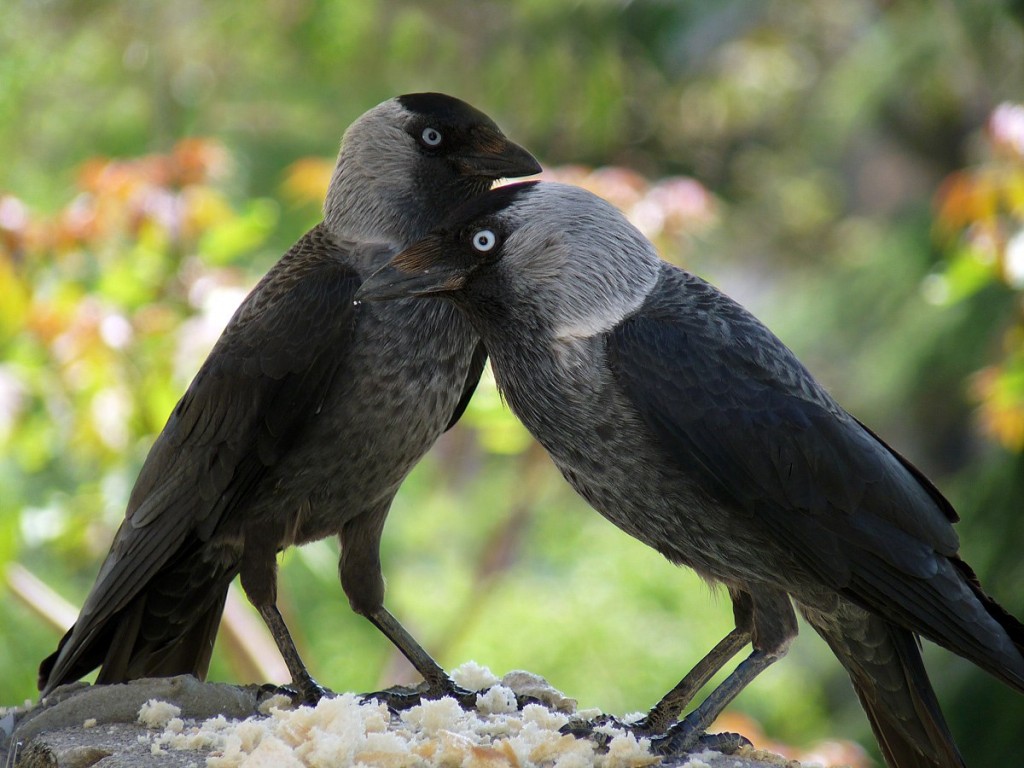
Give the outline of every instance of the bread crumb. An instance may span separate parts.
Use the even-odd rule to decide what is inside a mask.
[[[426,701],[400,714],[402,722],[419,727],[428,735],[435,735],[441,731],[458,732],[467,718],[467,714],[453,698],[445,697],[437,700]]]
[[[304,763],[289,746],[279,739],[271,737],[261,740],[259,744],[239,765],[243,765],[247,768],[304,768],[309,763]]]
[[[499,679],[487,667],[480,665],[473,661],[468,661],[453,670],[450,678],[459,686],[470,691],[481,691],[490,688],[498,683]]]
[[[608,746],[608,752],[597,760],[596,764],[605,768],[641,768],[660,762],[660,758],[650,752],[650,739],[645,737],[638,739],[635,734],[628,732],[619,732],[611,741]]]
[[[150,728],[156,729],[165,727],[172,718],[177,718],[181,712],[180,708],[172,704],[155,699],[151,699],[141,706],[138,716],[138,722]]]
[[[287,695],[280,694],[275,694],[259,704],[258,711],[264,715],[270,715],[273,709],[287,709],[292,708],[292,701]]]
[[[476,665],[466,673],[475,683],[491,682],[477,697],[477,710],[465,712],[454,699],[428,700],[400,714],[391,713],[385,705],[349,694],[322,699],[317,705],[287,708],[270,705],[265,713],[236,723],[221,716],[199,723],[179,718],[175,706],[151,701],[140,712],[140,720],[163,723],[163,732],[140,739],[156,754],[170,750],[199,750],[207,768],[323,768],[329,766],[379,768],[582,768],[645,768],[661,763],[661,758],[650,751],[650,739],[611,728],[601,728],[611,735],[607,750],[599,750],[592,741],[558,732],[569,720],[569,715],[540,704],[528,704],[519,712],[515,707],[516,688],[508,684],[508,675],[498,684]],[[536,690],[548,690],[550,701],[570,701],[540,678],[532,676],[523,679]],[[712,752],[689,756],[683,763],[687,768],[708,768]],[[458,683],[466,688],[466,676]]]
[[[514,691],[502,685],[495,685],[484,693],[478,693],[476,699],[476,707],[479,712],[486,715],[491,714],[513,713],[518,711],[516,696]]]
[[[522,711],[522,718],[524,722],[534,724],[540,728],[548,730],[557,731],[569,722],[569,716],[557,712],[553,712],[543,706],[535,704],[527,704]]]
[[[525,755],[527,764],[546,765],[554,765],[564,768],[571,766],[593,766],[596,753],[596,747],[591,741],[580,740],[568,735],[560,734],[558,738],[547,737],[542,739],[537,739],[531,750]]]

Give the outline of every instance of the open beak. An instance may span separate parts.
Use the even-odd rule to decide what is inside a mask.
[[[477,127],[473,132],[470,149],[459,157],[457,161],[459,169],[465,175],[485,177],[491,179],[516,178],[538,174],[542,170],[538,161],[524,148],[512,142],[502,134],[487,127]]]
[[[355,294],[355,301],[375,301],[413,297],[420,297],[446,293],[458,290],[465,284],[466,274],[464,269],[444,263],[444,251],[442,239],[435,235],[429,235],[396,255],[392,260],[365,280]]]

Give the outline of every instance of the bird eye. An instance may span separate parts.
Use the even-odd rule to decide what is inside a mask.
[[[491,251],[495,246],[497,239],[493,231],[485,229],[476,232],[472,238],[472,245],[477,251],[484,252]]]
[[[431,127],[425,127],[421,134],[421,138],[424,144],[430,147],[436,147],[441,144],[443,137],[439,131]]]

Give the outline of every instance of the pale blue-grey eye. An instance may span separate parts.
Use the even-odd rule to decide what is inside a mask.
[[[442,134],[434,128],[430,127],[425,127],[421,135],[421,138],[424,144],[431,147],[435,147],[440,145],[443,139]]]
[[[483,252],[487,252],[493,249],[496,243],[496,237],[493,231],[486,229],[475,232],[472,238],[472,245],[478,251]]]

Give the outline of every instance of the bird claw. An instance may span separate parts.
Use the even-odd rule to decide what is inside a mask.
[[[468,690],[458,685],[449,678],[445,677],[444,679],[436,683],[428,685],[427,692],[424,696],[429,699],[438,699],[446,697],[454,698],[464,710],[472,710],[476,708],[477,704],[477,692]]]
[[[463,709],[471,710],[476,708],[476,699],[477,693],[460,687],[448,678],[434,683],[423,682],[414,687],[394,686],[377,692],[361,694],[363,700],[375,699],[388,706],[391,710],[400,712],[421,704],[425,700],[434,700],[446,697],[454,698]]]
[[[359,698],[363,701],[375,700],[386,705],[392,712],[399,712],[407,710],[422,703],[425,693],[425,684],[421,684],[415,687],[395,686],[375,692],[360,694]]]
[[[586,739],[595,743],[599,750],[606,749],[614,734],[609,732],[610,729],[620,730],[624,732],[637,732],[636,726],[624,722],[612,715],[603,714],[591,720],[571,720],[559,729],[560,733],[573,736],[578,739]]]
[[[414,687],[394,686],[377,692],[360,694],[360,698],[365,701],[376,700],[386,705],[394,712],[404,711],[420,704],[425,700],[434,700],[446,697],[454,698],[464,710],[473,711],[477,709],[477,697],[480,692],[467,690],[448,678],[433,685],[423,682]],[[516,707],[520,711],[529,704],[544,704],[541,700],[533,696],[516,694]]]
[[[572,720],[560,729],[561,733],[594,742],[599,750],[605,750],[618,731],[631,733],[639,738],[651,738],[651,751],[662,756],[681,756],[695,751],[712,750],[729,756],[744,746],[750,746],[751,742],[740,734],[727,732],[710,734],[697,730],[684,720],[675,725],[662,735],[652,734],[648,718],[629,723],[610,715],[601,715],[592,720]]]
[[[726,755],[731,755],[744,747],[753,747],[752,742],[741,734],[733,732],[718,732],[720,733],[709,734],[705,733],[698,739],[698,743],[702,748],[714,750]]]
[[[671,727],[663,736],[652,738],[651,751],[662,756],[679,756],[698,751],[711,750],[730,755],[745,746],[752,746],[750,741],[738,733],[726,732],[710,734],[696,729],[684,720]]]
[[[305,705],[314,706],[323,698],[334,696],[332,691],[322,686],[309,676],[308,679],[286,685],[265,684],[260,686],[259,691],[261,700],[276,695],[283,695],[288,697],[294,706],[300,706]]]

